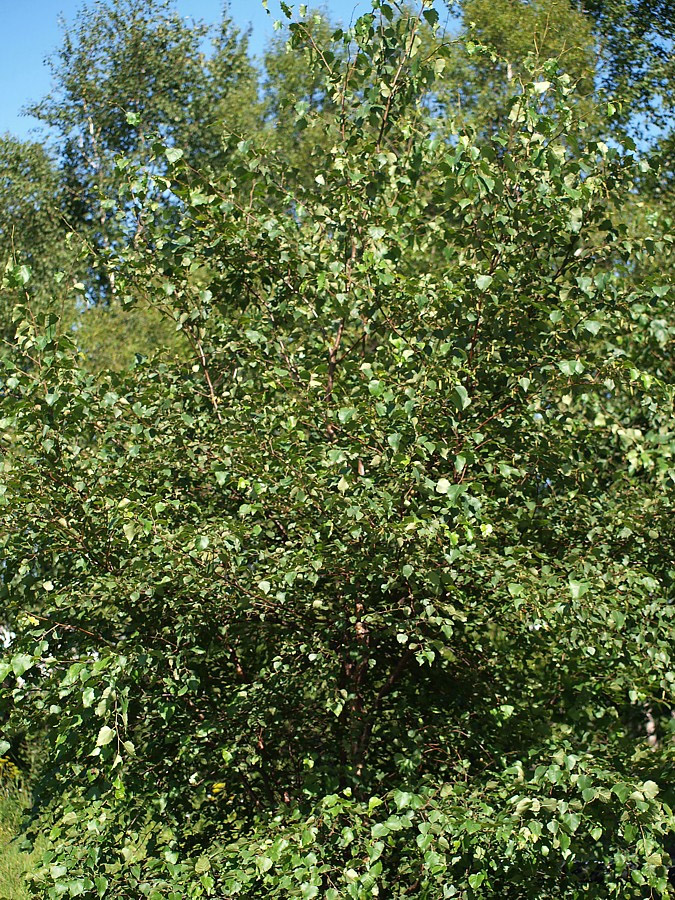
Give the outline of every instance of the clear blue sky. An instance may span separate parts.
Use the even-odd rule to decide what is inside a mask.
[[[8,131],[25,138],[36,124],[34,119],[20,115],[21,108],[30,101],[38,99],[48,91],[50,84],[50,74],[43,61],[61,41],[57,19],[60,13],[68,20],[72,20],[82,5],[81,0],[0,0],[0,21],[4,35],[0,57],[0,134]],[[230,0],[230,14],[239,26],[253,25],[252,52],[259,53],[271,33],[274,20],[280,18],[278,0],[269,0],[270,16],[264,12],[261,0]],[[175,0],[180,14],[209,22],[219,21],[224,0]],[[328,10],[335,20],[349,23],[354,12],[361,13],[371,5],[363,0],[326,0],[318,5]]]

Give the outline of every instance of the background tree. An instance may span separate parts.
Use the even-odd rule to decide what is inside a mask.
[[[78,280],[79,269],[76,250],[68,245],[69,231],[65,216],[66,197],[57,164],[39,143],[18,140],[7,135],[0,139],[0,271],[12,270],[21,284],[27,283],[32,271],[35,292],[32,298],[34,312],[44,312],[49,308],[56,310],[66,328],[74,321],[73,283]],[[14,336],[12,316],[17,294],[5,284],[0,290],[0,330],[3,340],[3,352],[7,351],[6,341]]]
[[[590,21],[566,0],[539,0],[533,3],[508,0],[497,0],[496,4],[484,0],[468,0],[460,4],[459,32],[471,41],[477,41],[493,49],[498,54],[496,59],[471,52],[463,42],[458,43],[443,72],[438,89],[439,99],[447,110],[447,115],[479,130],[496,130],[504,127],[514,80],[522,77],[533,64],[542,66],[550,59],[557,59],[561,67],[572,79],[576,86],[575,99],[585,114],[592,113],[590,99],[594,92],[597,60],[593,30]],[[454,12],[456,7],[450,4],[449,9]]]
[[[247,56],[246,41],[225,13],[216,34],[211,55],[206,57],[203,47],[211,30],[204,24],[187,22],[176,13],[170,0],[154,0],[141,6],[127,0],[100,1],[83,7],[71,28],[63,24],[63,43],[50,60],[54,83],[52,92],[28,110],[47,126],[58,147],[59,178],[66,222],[90,247],[90,269],[84,274],[86,306],[94,309],[82,319],[78,338],[93,365],[128,365],[137,353],[176,341],[150,309],[137,310],[132,321],[119,319],[113,281],[103,259],[121,245],[133,216],[133,193],[125,210],[115,208],[111,199],[122,180],[116,160],[121,154],[136,165],[146,158],[148,134],[186,150],[194,164],[222,167],[231,133],[252,125],[256,117],[256,77]]]
[[[673,81],[675,74],[673,51],[675,46],[675,8],[671,0],[639,0],[633,3],[622,0],[593,0],[580,4],[579,8],[593,23],[601,61],[598,67],[598,77],[608,91],[626,99],[624,118],[644,136],[649,136],[650,129],[673,128]]]

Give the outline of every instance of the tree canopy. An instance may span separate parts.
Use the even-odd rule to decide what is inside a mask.
[[[596,40],[611,48],[628,21],[618,6],[580,10],[559,0],[525,5],[465,4],[472,32],[448,35],[430,3],[402,7],[379,0],[349,27],[335,27],[317,12],[286,9],[285,45],[271,44],[263,78],[248,61],[245,39],[227,18],[210,58],[202,54],[200,24],[191,30],[165,5],[116,2],[91,6],[59,56],[59,89],[37,109],[61,130],[60,156],[28,146],[36,192],[0,210],[0,237],[9,260],[2,287],[4,342],[0,362],[0,596],[13,637],[0,662],[2,754],[27,741],[40,748],[25,839],[47,841],[29,885],[34,897],[135,898],[552,898],[668,896],[673,834],[674,533],[672,230],[660,150],[637,149],[611,81],[635,48],[631,40],[614,50],[605,86],[594,79]],[[73,199],[36,242],[23,209],[58,202],[68,188]],[[155,57],[122,66],[141,34]],[[9,248],[7,220],[22,228],[21,242]],[[545,18],[558,15],[567,30],[546,34]],[[7,142],[7,167],[17,172],[15,145]]]

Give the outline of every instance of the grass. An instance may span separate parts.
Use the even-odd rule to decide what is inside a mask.
[[[30,869],[32,855],[19,851],[18,844],[14,840],[18,833],[23,808],[26,804],[28,798],[19,790],[11,788],[7,789],[0,786],[0,900],[29,900],[24,880],[24,873]]]

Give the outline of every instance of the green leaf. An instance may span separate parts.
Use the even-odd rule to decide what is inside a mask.
[[[462,410],[466,409],[471,404],[471,400],[465,387],[461,385],[457,385],[453,388],[452,395],[453,401],[458,408]]]
[[[654,799],[660,791],[658,784],[651,780],[647,780],[642,784],[641,790],[645,797],[649,799]]]
[[[590,590],[591,586],[588,582],[580,582],[570,578],[569,583],[570,592],[574,600],[580,599]]]
[[[583,373],[584,367],[582,363],[578,360],[563,360],[558,362],[558,367],[563,374],[569,377],[574,375]]]
[[[165,151],[165,155],[168,161],[173,164],[180,160],[184,154],[184,150],[177,148],[167,148]]]
[[[394,433],[387,436],[387,443],[391,446],[394,451],[398,451],[399,446],[401,438],[401,435],[398,433]]]
[[[628,785],[624,783],[618,783],[612,787],[612,793],[614,793],[622,804],[626,802],[632,792],[632,788]]]
[[[34,663],[33,657],[25,654],[17,654],[12,658],[11,663],[12,669],[15,675],[18,677],[22,676],[26,672],[33,667]]]
[[[82,694],[82,701],[84,709],[91,707],[95,701],[96,695],[95,690],[91,687],[86,687]]]
[[[99,730],[96,742],[96,747],[102,747],[108,745],[112,741],[115,736],[115,731],[107,725],[103,725]]]

